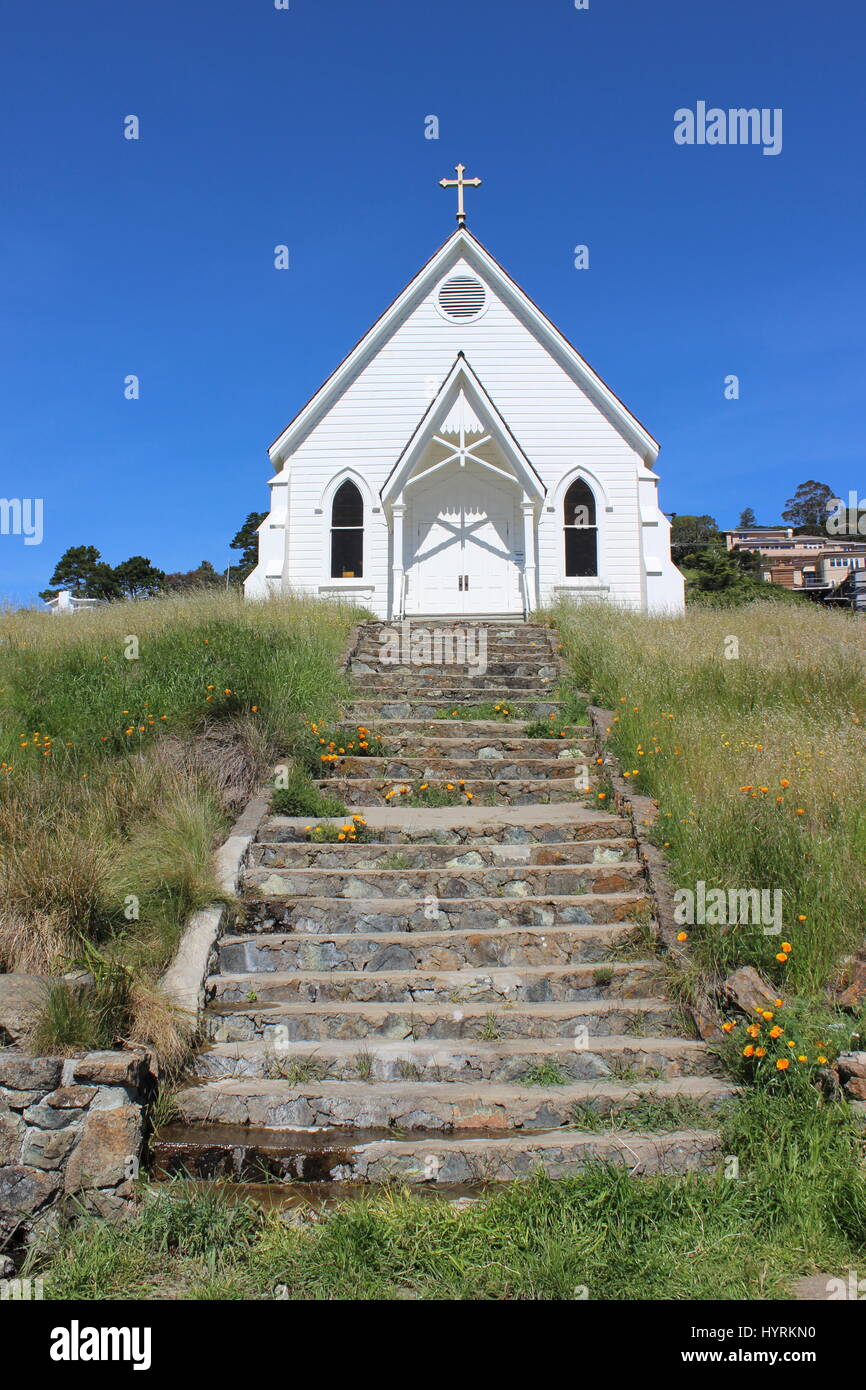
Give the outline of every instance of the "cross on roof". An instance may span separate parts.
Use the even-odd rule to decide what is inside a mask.
[[[459,227],[465,225],[466,216],[464,208],[464,187],[479,187],[483,181],[479,178],[463,179],[465,165],[459,164],[456,167],[457,178],[453,180],[449,179],[441,179],[440,184],[443,188],[456,187],[458,192],[457,222]]]

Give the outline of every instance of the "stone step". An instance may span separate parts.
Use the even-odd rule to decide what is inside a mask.
[[[655,1036],[682,1031],[678,1011],[666,1000],[636,997],[523,1005],[513,1004],[492,1008],[483,1003],[431,1005],[350,1002],[318,1003],[246,1004],[223,1002],[210,1005],[204,1017],[210,1039],[219,1042],[285,1039],[308,1042],[333,1038],[345,1039],[392,1038],[397,1040],[444,1039],[483,1039],[494,1030],[501,1039],[574,1038],[580,1028],[593,1037],[637,1032],[644,1027]]]
[[[712,1171],[721,1159],[716,1131],[687,1129],[656,1134],[629,1131],[587,1132],[569,1128],[508,1135],[436,1134],[405,1141],[384,1135],[349,1134],[338,1130],[316,1133],[210,1124],[171,1127],[157,1133],[152,1142],[156,1176],[186,1175],[204,1180],[359,1183],[390,1182],[449,1186],[525,1178],[539,1171],[552,1178],[572,1177],[591,1165],[610,1163],[626,1167],[633,1175],[680,1174]],[[663,1096],[698,1094],[683,1091],[684,1080]]]
[[[695,1077],[643,1086],[606,1080],[579,1081],[550,1087],[518,1086],[491,1083],[480,1091],[477,1084],[398,1081],[385,1087],[362,1082],[307,1083],[294,1086],[283,1080],[254,1079],[217,1081],[180,1090],[175,1097],[178,1112],[185,1123],[243,1124],[272,1129],[346,1128],[451,1131],[549,1130],[573,1124],[583,1105],[605,1113],[646,1096],[685,1095],[706,1098],[709,1104],[729,1097],[734,1089],[726,1083]]]
[[[521,675],[515,674],[466,675],[447,668],[438,668],[425,675],[416,669],[405,675],[392,670],[372,673],[356,674],[355,686],[361,698],[363,686],[374,686],[377,692],[397,691],[403,697],[439,694],[462,694],[487,701],[502,698],[506,701],[519,699],[522,692],[537,699],[549,692],[552,696],[557,688],[558,674],[549,667],[547,676],[534,673]]]
[[[218,943],[219,968],[222,972],[360,970],[364,971],[428,969],[447,970],[487,966],[508,968],[534,965],[605,961],[618,942],[627,943],[634,932],[626,924],[582,926],[534,927],[501,930],[382,932],[366,935],[362,932],[309,934],[260,932],[252,935],[224,935]]]
[[[516,642],[559,642],[555,629],[547,623],[524,623],[523,616],[515,616],[511,619],[492,617],[473,617],[469,613],[467,617],[413,617],[364,624],[359,633],[359,644],[366,642],[388,642],[392,644],[396,634],[400,637],[423,631],[463,632],[464,636],[483,629],[489,640],[496,637]]]
[[[632,827],[627,819],[594,806],[573,803],[548,806],[511,806],[492,809],[483,806],[423,808],[398,807],[370,807],[365,810],[366,830],[379,842],[390,845],[443,845],[475,850],[491,845],[554,845],[575,841],[632,837]],[[310,830],[317,825],[340,825],[342,820],[270,815],[259,826],[257,840],[260,844],[309,842]]]
[[[502,727],[485,737],[453,737],[447,721],[439,721],[439,736],[408,733],[390,733],[378,727],[374,732],[385,743],[385,759],[439,760],[446,766],[456,762],[468,762],[475,768],[479,762],[508,761],[514,758],[537,761],[563,760],[567,757],[585,759],[597,757],[593,740],[576,738],[569,734],[553,738],[538,738],[526,737]],[[373,758],[364,758],[357,761],[372,762]]]
[[[379,634],[362,633],[352,655],[356,657],[398,661],[410,665],[416,659],[422,659],[427,656],[445,658],[455,657],[466,651],[472,656],[479,651],[511,653],[518,652],[548,659],[559,652],[559,640],[550,632],[501,632],[494,628],[485,628],[483,634],[465,626],[452,629],[451,641],[447,629],[429,644],[421,633],[416,633],[415,640],[403,641],[395,645],[392,631]]]
[[[320,868],[249,868],[246,877],[246,890],[254,896],[327,897],[338,899],[424,899],[432,896],[447,899],[506,897],[522,899],[545,896],[571,897],[586,894],[613,894],[629,892],[643,887],[643,867],[636,861],[629,863],[576,865],[559,867],[512,865],[476,868],[466,867],[452,868],[343,870]]]
[[[474,684],[483,680],[524,683],[547,682],[560,678],[560,668],[548,658],[546,662],[536,656],[529,659],[513,658],[490,659],[474,665],[466,663],[421,664],[403,667],[384,662],[370,661],[353,658],[348,667],[348,675],[355,681],[368,681],[391,688],[405,689],[416,683]]]
[[[544,927],[642,921],[648,919],[652,906],[643,886],[631,892],[561,896],[469,898],[436,898],[426,901],[413,897],[394,899],[304,897],[299,899],[266,895],[245,898],[244,931],[290,931],[301,933],[428,931],[503,929],[536,926]]]
[[[525,731],[530,721],[513,719],[465,720],[443,718],[427,720],[378,720],[373,731],[386,745],[389,752],[410,751],[419,756],[426,755],[428,747],[445,746],[450,753],[454,744],[461,743],[474,750],[486,746],[499,746],[503,751],[524,747],[527,742],[541,752],[558,750],[562,740],[527,739]],[[595,754],[595,743],[586,725],[568,724],[568,740],[571,745],[580,747],[586,753]]]
[[[595,760],[566,744],[559,744],[555,757],[536,754],[531,749],[526,753],[471,758],[406,756],[400,757],[359,756],[344,754],[324,766],[324,773],[328,778],[373,779],[388,781],[428,782],[442,784],[474,781],[572,779],[579,775],[582,785],[587,771],[596,767]]]
[[[333,1082],[390,1083],[411,1080],[426,1085],[470,1082],[522,1086],[536,1085],[538,1076],[547,1090],[581,1080],[649,1077],[666,1080],[683,1075],[707,1075],[714,1061],[703,1042],[669,1037],[641,1037],[611,1035],[576,1038],[442,1041],[367,1040],[361,1048],[355,1040],[329,1040],[316,1043],[312,1052],[309,1043],[279,1040],[276,1047],[262,1041],[219,1043],[198,1054],[193,1073],[203,1081],[256,1078],[283,1079],[293,1084],[326,1086]]]
[[[360,696],[342,702],[344,717],[350,722],[362,721],[372,725],[380,721],[445,720],[452,712],[481,705],[503,704],[510,712],[510,719],[523,722],[548,717],[550,713],[559,714],[565,707],[562,701],[540,697],[534,690],[524,690],[521,699],[511,692],[497,691],[480,697],[474,692],[424,694],[404,697]],[[505,724],[509,722],[503,719],[498,723]]]
[[[664,967],[654,959],[612,963],[604,977],[609,983],[598,983],[598,967],[590,963],[556,966],[442,970],[417,970],[241,972],[212,975],[207,980],[207,996],[222,1002],[273,1003],[305,1000],[327,1002],[352,999],[358,1002],[453,1003],[488,1000],[492,1003],[566,1001],[651,995],[664,981]]]
[[[522,866],[547,866],[589,864],[616,864],[636,859],[636,841],[622,837],[546,844],[485,844],[477,845],[408,844],[395,850],[393,842],[328,843],[273,841],[253,844],[250,853],[250,865],[263,868],[372,869],[433,869],[441,867],[459,870],[509,865]]]
[[[446,793],[455,797],[467,794],[482,805],[545,805],[578,801],[584,793],[577,788],[574,777],[492,778],[474,778],[464,777],[465,787]],[[407,786],[411,795],[412,788],[409,781],[402,779],[377,784],[372,778],[334,776],[319,780],[318,784],[323,794],[338,797],[350,808],[383,806],[395,801],[396,788]],[[585,784],[582,770],[591,764],[575,764],[581,770],[580,787],[587,785],[590,793],[598,780],[590,773]],[[447,791],[447,782],[424,777],[431,791]]]

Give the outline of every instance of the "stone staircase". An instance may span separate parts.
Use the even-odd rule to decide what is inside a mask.
[[[380,625],[364,625],[349,668],[358,693],[344,708],[345,724],[365,727],[383,743],[376,757],[342,756],[320,783],[364,818],[360,842],[312,843],[308,821],[271,815],[262,823],[247,871],[242,929],[220,940],[218,969],[209,982],[207,1023],[212,1043],[196,1060],[196,1080],[176,1097],[182,1121],[158,1135],[154,1150],[161,1170],[288,1180],[401,1181],[452,1184],[521,1176],[539,1168],[558,1177],[600,1158],[624,1163],[637,1172],[678,1172],[712,1166],[718,1149],[712,1111],[733,1089],[713,1076],[713,1056],[693,1037],[664,993],[664,966],[656,952],[650,902],[629,819],[599,808],[599,769],[588,727],[568,727],[565,738],[529,738],[526,726],[541,717],[559,730],[566,707],[558,696],[558,662],[551,632],[540,624],[502,621],[486,623],[487,669],[383,664]],[[662,1109],[677,1127],[651,1127]],[[457,804],[417,805],[424,794]]]

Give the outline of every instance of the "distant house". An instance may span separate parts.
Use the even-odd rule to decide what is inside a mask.
[[[89,597],[77,597],[69,590],[61,590],[52,598],[45,601],[47,609],[53,614],[60,614],[71,613],[81,610],[93,609],[99,604],[100,600]]]
[[[866,542],[842,539],[816,533],[796,534],[791,527],[752,527],[723,532],[728,551],[741,549],[759,553],[761,557],[761,575],[764,580],[792,590],[808,591],[816,597],[837,598],[838,592],[852,574],[862,570],[866,576]],[[842,601],[847,601],[847,588]]]

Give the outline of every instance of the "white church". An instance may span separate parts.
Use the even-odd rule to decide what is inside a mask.
[[[659,504],[655,463],[660,445],[465,226],[464,188],[477,186],[458,164],[456,178],[441,183],[458,191],[458,227],[279,436],[269,450],[272,469],[270,510],[259,530],[258,564],[245,583],[247,598],[290,591],[351,600],[382,618],[525,615],[558,599],[611,601],[639,611],[680,613],[684,603],[684,580],[670,558],[670,525]]]

